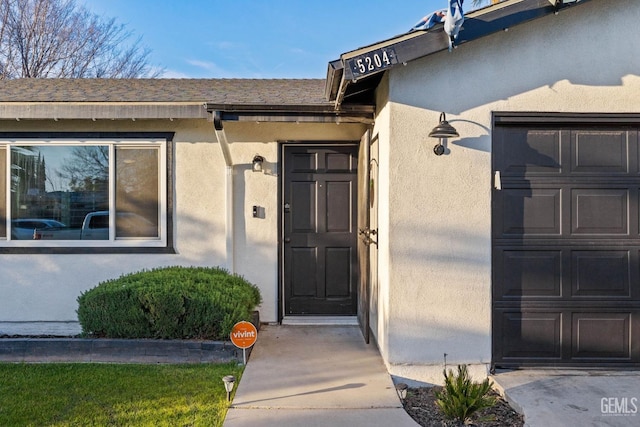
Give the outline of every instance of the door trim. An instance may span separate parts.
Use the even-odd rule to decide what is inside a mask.
[[[370,275],[371,271],[370,264],[370,244],[378,245],[375,238],[377,231],[370,228],[370,160],[371,130],[368,129],[362,136],[358,150],[358,163],[357,182],[358,192],[356,206],[357,211],[356,216],[357,238],[356,249],[357,253],[358,269],[357,319],[366,344],[370,343]]]

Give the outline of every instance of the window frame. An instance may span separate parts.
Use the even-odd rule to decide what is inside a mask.
[[[173,233],[173,165],[174,153],[173,132],[28,132],[6,133],[0,132],[0,145],[6,148],[7,180],[5,187],[6,205],[7,238],[0,238],[0,254],[70,254],[139,253],[175,253]],[[114,214],[116,207],[115,201],[116,193],[115,154],[117,147],[137,148],[158,147],[159,151],[159,193],[159,214],[160,238],[115,239],[115,216],[110,214],[109,240],[41,240],[37,241],[23,240],[10,240],[10,231],[8,227],[11,220],[10,166],[11,162],[10,147],[24,145],[45,145],[78,146],[84,143],[95,145],[108,145],[110,153],[109,162],[109,213]]]

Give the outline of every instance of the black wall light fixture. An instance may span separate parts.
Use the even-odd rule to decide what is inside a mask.
[[[446,118],[446,114],[442,112],[439,119],[439,124],[429,133],[429,137],[437,138],[440,139],[439,143],[435,146],[433,150],[436,155],[440,156],[445,153],[445,148],[443,145],[443,139],[455,137],[459,137],[457,130],[447,122]]]
[[[252,161],[252,171],[255,172],[262,172],[263,170],[263,163],[265,159],[261,156],[259,155],[255,155]]]

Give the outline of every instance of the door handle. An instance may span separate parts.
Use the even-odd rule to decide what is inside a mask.
[[[290,243],[291,241],[291,239],[287,237],[285,238],[284,239],[284,243]]]
[[[377,229],[371,229],[367,227],[364,228],[360,229],[359,228],[358,233],[361,237],[362,235],[362,240],[365,245],[369,246],[374,243],[377,247],[378,242],[370,237],[372,236],[376,236],[377,234]]]

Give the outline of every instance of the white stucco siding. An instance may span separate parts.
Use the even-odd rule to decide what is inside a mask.
[[[226,249],[225,244],[225,177],[224,160],[219,146],[213,134],[212,124],[204,121],[183,131],[178,129],[175,138],[175,183],[174,194],[175,216],[174,220],[175,248],[179,255],[198,265],[217,265],[224,266]]]
[[[639,3],[630,0],[586,2],[567,12],[549,16],[461,46],[451,53],[443,52],[391,70],[389,74],[389,104],[378,108],[384,121],[390,115],[389,165],[388,283],[380,286],[388,290],[389,317],[387,330],[381,332],[387,339],[385,358],[392,374],[432,382],[440,382],[444,352],[448,354],[448,363],[470,363],[480,375],[491,361],[491,119],[493,111],[548,112],[640,112],[640,64]],[[462,136],[448,141],[446,154],[438,157],[432,152],[437,140],[428,137],[428,133],[438,122],[440,112],[446,112],[448,120]]]
[[[458,148],[449,144],[450,154],[437,157],[433,152],[433,146],[438,142],[426,136],[439,117],[417,108],[391,103],[390,179],[389,202],[390,209],[389,228],[389,363],[398,366],[416,364],[442,364],[444,352],[449,355],[449,359],[465,363],[490,362],[490,215],[490,155],[485,151],[471,149],[462,154]]]
[[[378,181],[374,186],[376,190],[373,211],[371,215],[371,227],[377,229],[377,237],[378,245],[372,249],[371,268],[370,327],[383,357],[386,361],[389,352],[387,335],[389,328],[388,322],[389,318],[389,225],[389,159],[390,135],[388,93],[388,78],[386,74],[376,92],[376,103],[380,107],[376,114],[376,118],[373,130],[371,158],[376,160],[371,166],[371,178]]]

